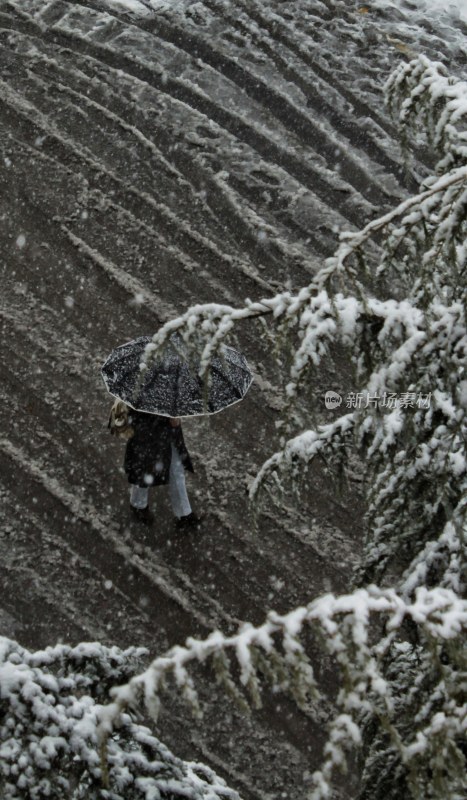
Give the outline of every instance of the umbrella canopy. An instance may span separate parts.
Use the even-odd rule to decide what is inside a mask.
[[[184,417],[215,413],[243,399],[252,382],[252,376],[244,356],[232,347],[223,346],[220,355],[213,358],[210,365],[210,375],[207,384],[197,374],[199,362],[187,362],[183,357],[183,341],[174,335],[161,356],[151,362],[147,370],[142,374],[140,368],[145,348],[153,339],[149,336],[142,336],[115,349],[104,363],[101,373],[109,393],[136,410],[171,417]]]

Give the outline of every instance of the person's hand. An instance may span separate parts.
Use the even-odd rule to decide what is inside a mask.
[[[181,420],[178,418],[169,418],[169,422],[171,427],[174,428],[180,427],[181,425]]]

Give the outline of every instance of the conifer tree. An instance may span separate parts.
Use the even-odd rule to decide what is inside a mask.
[[[98,730],[102,709],[111,687],[127,680],[140,668],[148,652],[143,648],[129,648],[123,651],[116,647],[109,648],[97,643],[83,643],[73,648],[61,644],[33,654],[12,640],[0,637],[0,797],[4,800],[111,800],[221,800],[238,800],[238,796],[206,765],[185,762],[175,756],[144,726],[127,714],[121,714],[113,735],[106,740],[105,754],[99,744]]]

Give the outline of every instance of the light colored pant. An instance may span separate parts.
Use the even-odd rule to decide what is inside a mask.
[[[172,509],[176,517],[188,516],[192,511],[186,490],[185,477],[185,471],[179,453],[172,443],[171,462],[169,476],[169,493]],[[132,485],[131,489],[130,502],[135,508],[142,509],[148,507],[149,488]]]

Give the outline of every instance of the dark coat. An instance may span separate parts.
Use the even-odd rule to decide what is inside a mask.
[[[145,487],[164,484],[168,483],[171,460],[171,445],[174,444],[179,453],[185,469],[193,472],[193,465],[185,444],[181,427],[172,428],[168,418],[152,414],[130,410],[129,417],[129,423],[134,430],[134,435],[127,443],[124,463],[124,467],[129,483]]]

